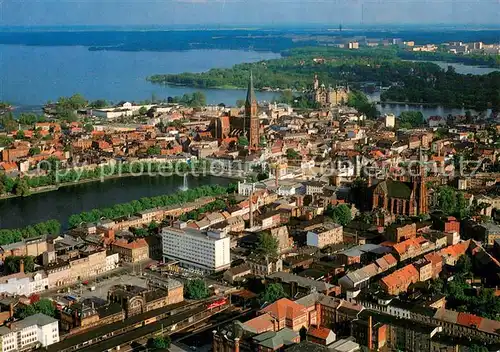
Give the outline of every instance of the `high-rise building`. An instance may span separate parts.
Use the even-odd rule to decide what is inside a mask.
[[[212,229],[205,231],[201,231],[191,228],[186,227],[186,223],[178,222],[172,227],[166,227],[162,229],[163,251],[163,257],[167,260],[177,260],[185,267],[191,267],[208,272],[215,272],[224,270],[230,267],[230,237],[223,232],[218,230]]]
[[[260,124],[258,114],[258,106],[257,101],[254,90],[253,81],[253,75],[251,72],[250,76],[250,80],[248,86],[247,95],[245,105],[245,118],[250,120],[250,128],[249,145],[249,149],[253,151],[257,150],[259,146],[259,134]]]

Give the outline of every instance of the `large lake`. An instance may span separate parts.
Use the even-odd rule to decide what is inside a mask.
[[[199,90],[187,87],[154,85],[146,81],[147,76],[160,73],[201,72],[214,68],[230,67],[237,63],[252,62],[280,57],[277,53],[234,50],[197,50],[174,52],[158,52],[142,51],[138,52],[116,51],[89,51],[87,47],[79,46],[63,46],[59,47],[47,46],[0,45],[0,101],[7,101],[19,106],[23,110],[40,110],[40,105],[63,96],[79,93],[92,100],[101,98],[115,102],[124,100],[137,101],[151,98],[152,94],[161,99],[171,96],[177,96]],[[378,108],[383,113],[393,112],[398,114],[405,110],[421,110],[425,116],[464,113],[463,109],[453,109],[412,106],[385,105]],[[243,90],[206,89],[207,102],[213,104],[223,103],[233,106],[237,100],[246,97]],[[485,74],[496,70],[491,68],[465,65],[456,63],[434,62],[445,69],[449,65],[454,66],[458,73]],[[272,101],[279,94],[271,92],[257,92],[258,100]],[[374,94],[371,98],[376,102],[380,94]]]
[[[80,93],[90,100],[104,99],[116,102],[124,100],[137,101],[151,98],[152,94],[161,99],[165,99],[169,96],[176,96],[195,91],[195,89],[184,87],[154,85],[145,80],[147,76],[160,73],[203,72],[213,68],[226,68],[244,62],[252,62],[281,57],[277,53],[230,50],[197,50],[174,52],[157,52],[89,51],[87,47],[76,46],[46,47],[42,46],[0,45],[0,101],[7,101],[15,105],[32,106],[43,104],[50,100],[55,101],[60,97]],[[205,91],[209,103],[217,104],[222,102],[226,104],[234,105],[237,99],[245,98],[245,92],[240,90],[221,90],[213,89]],[[270,100],[277,94],[273,93],[258,93],[258,99]]]
[[[22,197],[0,200],[0,228],[14,228],[23,227],[51,219],[59,220],[63,224],[63,228],[67,228],[67,220],[71,215],[97,208],[103,208],[141,198],[174,193],[183,185],[184,179],[178,176],[162,177],[142,176],[138,177],[132,177],[112,179],[101,182],[97,182],[78,184],[61,188],[57,191],[35,194],[28,197]],[[232,180],[211,176],[196,177],[188,176],[188,187],[193,188],[207,184],[228,185]]]

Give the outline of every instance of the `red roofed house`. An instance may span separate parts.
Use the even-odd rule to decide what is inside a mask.
[[[438,254],[434,252],[425,255],[424,258],[430,262],[431,262],[432,268],[432,278],[434,279],[438,278],[441,271],[442,271],[443,265],[443,258]]]
[[[454,266],[460,257],[465,254],[470,244],[470,240],[468,240],[458,243],[459,244],[449,246],[439,251],[438,254],[441,255],[447,265],[451,265]]]
[[[282,298],[259,311],[259,314],[264,314],[269,313],[277,321],[278,325],[277,324],[278,330],[287,327],[295,331],[299,331],[303,327],[308,328],[308,313],[305,307],[286,298]]]
[[[149,258],[149,246],[144,238],[140,238],[130,242],[124,239],[120,239],[113,242],[111,248],[114,253],[119,253],[121,259],[126,262],[136,262],[144,260]]]
[[[0,170],[3,170],[6,174],[19,170],[17,164],[14,162],[0,162]]]
[[[403,292],[406,292],[409,286],[419,281],[419,273],[415,267],[411,264],[406,266],[381,279],[380,283],[383,290],[391,295],[398,295]]]
[[[393,252],[395,256],[399,261],[403,261],[407,259],[415,257],[421,253],[421,246],[417,240],[418,239],[411,238],[400,243],[396,243],[393,247]]]
[[[310,327],[307,333],[307,340],[311,342],[326,346],[330,345],[332,343],[336,340],[336,334],[331,330],[325,327],[317,327],[313,326],[311,327]]]

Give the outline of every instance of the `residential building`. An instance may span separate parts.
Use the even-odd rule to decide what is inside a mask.
[[[417,232],[416,223],[401,225],[392,225],[387,228],[385,236],[388,240],[397,243],[401,242],[408,239],[416,237]]]
[[[343,227],[338,224],[332,224],[327,226],[321,227],[307,232],[307,245],[316,247],[321,248],[330,245],[336,244],[343,243]]]
[[[271,235],[278,240],[278,253],[282,253],[285,252],[293,247],[293,239],[289,236],[288,227],[286,226],[280,226],[282,227],[272,228],[270,231]]]
[[[398,295],[403,292],[406,292],[409,286],[419,281],[419,273],[413,264],[410,264],[384,277],[380,280],[380,284],[383,290],[387,293],[391,295]]]
[[[311,326],[307,332],[307,341],[311,341],[311,342],[326,346],[331,344],[332,343],[336,340],[336,336],[334,332],[331,330],[325,327],[317,326]]]
[[[247,262],[252,274],[258,276],[265,276],[270,275],[276,272],[279,272],[283,270],[283,263],[281,258],[263,258],[260,256],[255,256],[248,259]]]
[[[113,252],[118,253],[121,259],[125,262],[133,263],[149,259],[149,247],[147,242],[144,238],[134,239],[135,240],[130,241],[126,239],[119,239],[113,242],[111,246]]]
[[[305,183],[305,194],[308,195],[320,194],[323,193],[323,192],[325,185],[324,183],[317,181],[310,181]]]
[[[240,265],[239,265],[229,269],[225,272],[223,276],[224,280],[232,284],[236,284],[238,282],[243,280],[245,276],[250,275],[252,274],[252,270],[251,270],[249,265],[245,263]]]
[[[400,319],[393,316],[366,309],[364,309],[353,322],[352,327],[352,335],[360,345],[367,347],[370,350],[382,350],[386,349],[390,351],[399,350],[415,352],[429,352],[433,351],[431,347],[431,339],[438,333],[442,331],[441,327],[431,324],[422,323],[407,319]]]
[[[37,238],[32,238],[24,240],[20,242],[0,246],[0,260],[5,261],[6,258],[10,256],[32,256],[36,257],[47,251],[48,249],[47,241],[45,237],[39,237]]]
[[[449,265],[454,266],[460,257],[465,254],[470,244],[470,240],[467,240],[454,245],[449,246],[442,249],[437,253],[443,258],[445,264]]]
[[[1,348],[3,352],[14,352],[41,347],[46,347],[58,342],[59,342],[59,335],[58,320],[43,314],[39,313],[21,320],[9,323],[6,325],[0,327]]]
[[[40,271],[32,273],[24,273],[22,268],[21,271],[22,272],[0,277],[0,293],[4,293],[9,295],[18,296],[24,296],[28,297],[32,295],[43,291],[49,288],[49,283],[47,275],[44,271]]]
[[[395,124],[396,118],[394,114],[386,114],[384,117],[384,124],[386,128],[394,128],[395,126]]]
[[[167,227],[162,229],[163,253],[164,259],[172,259],[177,260],[184,266],[197,268],[206,271],[211,272],[224,270],[230,267],[230,238],[223,233],[214,229],[210,229],[206,231],[200,231],[195,229],[187,228],[185,223],[179,222],[173,227]]]
[[[70,258],[67,256],[56,256],[54,252],[49,252],[52,259],[48,260],[44,268],[48,278],[49,289],[52,288],[72,284],[80,280],[84,280],[109,271],[117,267],[117,254],[108,253],[104,250],[97,250],[92,252],[78,251],[74,257]]]

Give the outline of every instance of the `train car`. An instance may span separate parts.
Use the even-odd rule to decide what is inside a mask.
[[[211,309],[219,307],[225,305],[227,302],[227,297],[226,299],[225,297],[218,300],[214,301],[207,305],[207,309]]]

